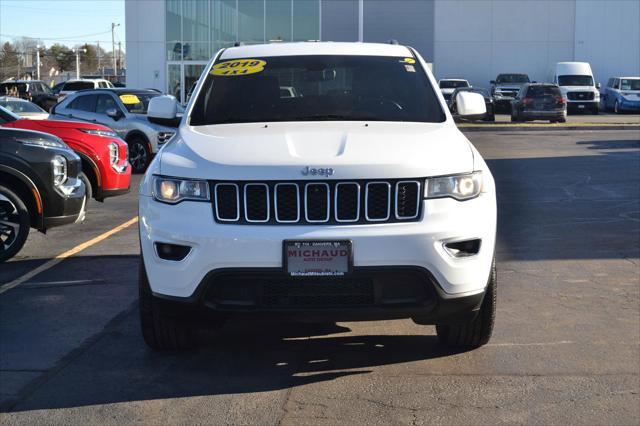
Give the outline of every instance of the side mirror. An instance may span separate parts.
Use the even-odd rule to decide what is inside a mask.
[[[121,117],[121,113],[118,109],[114,108],[108,108],[105,112],[107,116],[111,117],[112,119],[116,121],[120,119]]]
[[[150,100],[148,107],[147,115],[149,119],[172,120],[176,119],[178,108],[178,103],[175,97],[170,95],[164,95],[160,96],[154,97]]]
[[[471,92],[460,92],[455,96],[456,107],[457,105],[458,118],[473,119],[479,119],[484,117],[487,112],[484,98],[482,94]]]
[[[601,88],[601,84],[600,83],[596,83],[596,89],[600,89]]]

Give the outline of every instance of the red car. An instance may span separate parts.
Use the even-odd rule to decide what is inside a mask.
[[[23,119],[0,106],[0,126],[38,131],[52,134],[60,138],[82,158],[82,172],[79,176],[83,179],[87,188],[87,199],[92,197],[99,201],[103,201],[106,198],[129,192],[131,177],[131,167],[128,161],[128,148],[126,142],[120,139],[114,131],[103,125],[70,121],[36,120]]]

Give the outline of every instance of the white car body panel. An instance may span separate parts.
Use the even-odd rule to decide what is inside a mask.
[[[354,266],[415,266],[428,269],[438,281],[443,297],[454,298],[484,292],[494,255],[496,228],[496,204],[494,180],[482,157],[455,125],[436,81],[421,57],[409,48],[390,44],[334,43],[284,43],[230,48],[218,53],[204,72],[208,70],[219,55],[220,60],[283,55],[368,55],[408,57],[416,56],[426,73],[446,118],[442,123],[330,121],[224,124],[192,127],[187,122],[205,79],[201,78],[188,105],[178,132],[160,151],[150,165],[140,186],[140,241],[150,287],[154,294],[184,298],[192,296],[205,275],[213,270],[225,268],[281,268],[283,264],[282,243],[287,239],[352,240]],[[402,178],[412,179],[466,173],[480,169],[484,176],[482,193],[472,200],[460,201],[449,198],[422,200],[422,217],[413,222],[346,225],[243,225],[215,222],[212,202],[184,201],[174,205],[157,202],[153,196],[153,180],[155,175],[208,180],[240,180],[244,181],[389,179]],[[479,253],[470,257],[456,258],[443,249],[444,242],[480,238],[482,243]],[[158,256],[153,245],[156,241],[192,246],[191,252],[181,261],[166,261]],[[303,176],[301,172],[306,167],[333,168],[332,176]]]

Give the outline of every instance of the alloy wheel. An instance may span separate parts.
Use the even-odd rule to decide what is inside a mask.
[[[16,241],[18,237],[20,229],[20,218],[17,207],[5,196],[0,193],[0,251],[8,251]]]
[[[133,168],[137,171],[143,170],[147,163],[148,157],[147,151],[141,142],[134,142],[129,145],[129,161]]]

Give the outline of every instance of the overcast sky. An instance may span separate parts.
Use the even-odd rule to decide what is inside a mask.
[[[100,42],[106,50],[111,51],[111,22],[120,23],[120,27],[116,28],[116,43],[121,40],[124,51],[125,31],[124,0],[0,0],[0,40],[4,41],[23,36],[42,39],[47,46],[57,43],[73,46],[77,44]]]

